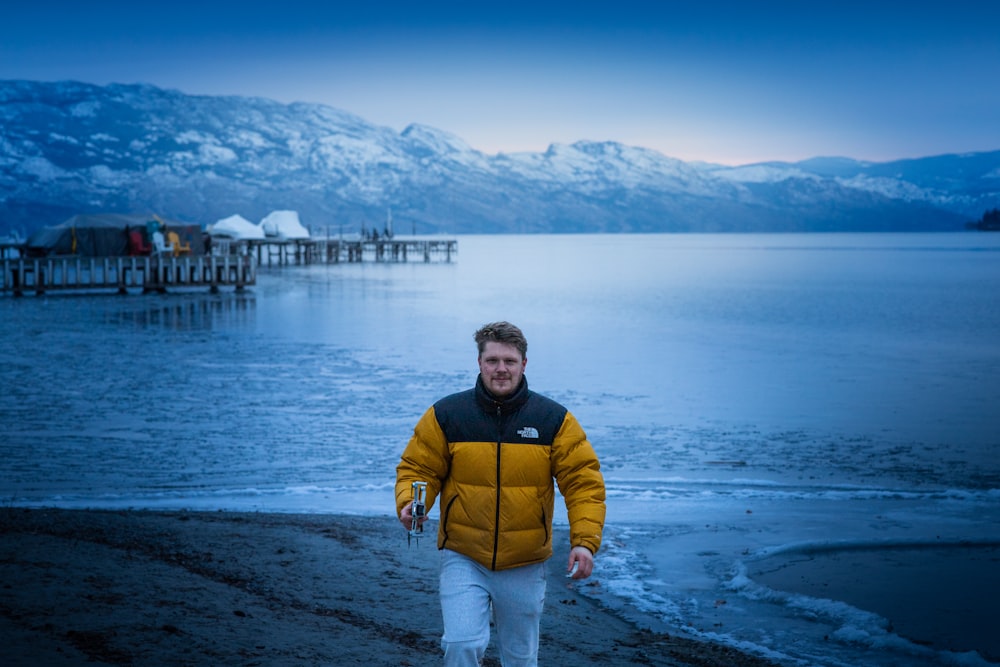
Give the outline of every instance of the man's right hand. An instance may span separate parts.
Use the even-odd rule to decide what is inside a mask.
[[[407,531],[411,530],[413,521],[412,512],[412,501],[404,507],[400,513],[399,519],[401,523]],[[418,525],[422,525],[427,519],[427,515],[418,518]]]

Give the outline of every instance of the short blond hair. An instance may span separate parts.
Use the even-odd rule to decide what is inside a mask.
[[[527,344],[525,336],[517,326],[505,321],[500,321],[483,325],[473,336],[477,344],[479,354],[481,355],[487,342],[496,342],[513,346],[521,353],[522,358],[526,358]]]

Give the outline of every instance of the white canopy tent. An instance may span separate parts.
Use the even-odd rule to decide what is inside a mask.
[[[276,237],[281,240],[306,239],[310,238],[309,231],[300,223],[297,211],[274,211],[264,217],[260,224],[266,236],[271,237]]]
[[[230,238],[236,240],[264,239],[265,235],[263,227],[255,224],[237,214],[225,218],[220,220],[213,224],[209,230],[211,235]]]

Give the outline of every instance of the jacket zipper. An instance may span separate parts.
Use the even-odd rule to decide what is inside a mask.
[[[502,410],[500,404],[496,404],[497,431],[496,473],[496,492],[493,553],[491,570],[495,571],[497,562],[500,527],[500,509],[501,489],[500,484],[501,466],[502,426]]]

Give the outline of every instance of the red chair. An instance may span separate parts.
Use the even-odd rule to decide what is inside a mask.
[[[151,251],[151,247],[146,241],[141,231],[136,229],[129,232],[129,256],[148,255]]]

